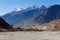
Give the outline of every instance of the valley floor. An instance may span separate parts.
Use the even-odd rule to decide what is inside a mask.
[[[0,32],[0,40],[60,40],[60,32],[58,31],[59,32],[54,31],[56,32],[48,31],[36,32],[32,32],[34,31],[30,32]]]

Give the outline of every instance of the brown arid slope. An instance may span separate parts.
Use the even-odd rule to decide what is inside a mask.
[[[60,19],[56,20],[54,20],[48,23],[46,23],[42,25],[36,25],[32,27],[26,27],[25,26],[24,31],[60,31]]]
[[[59,31],[60,29],[60,19],[56,20],[54,20],[49,23],[47,23],[43,25],[43,28],[45,28],[45,30],[57,31]]]
[[[60,19],[56,20],[54,20],[49,23],[46,23],[41,26],[42,27],[41,30],[45,30],[52,31],[60,31]]]

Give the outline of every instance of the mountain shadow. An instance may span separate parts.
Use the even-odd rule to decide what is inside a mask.
[[[11,29],[13,27],[10,25],[4,20],[0,17],[0,28],[5,29]]]

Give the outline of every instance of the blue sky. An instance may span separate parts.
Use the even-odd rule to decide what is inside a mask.
[[[60,6],[60,0],[0,0],[0,16],[5,15],[7,13],[13,11],[11,10],[17,7],[15,6],[19,6],[21,8],[25,8],[32,5],[43,5],[48,6],[56,4],[59,4]]]

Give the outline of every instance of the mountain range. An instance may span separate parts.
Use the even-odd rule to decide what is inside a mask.
[[[46,8],[43,4],[41,7],[37,6],[35,6],[29,7],[23,10],[18,11],[14,11],[7,14],[3,16],[1,16],[6,22],[14,27],[18,27],[22,28],[27,27],[33,27],[33,26],[46,24],[54,20],[54,21],[60,19],[60,5],[55,5],[47,7]]]

